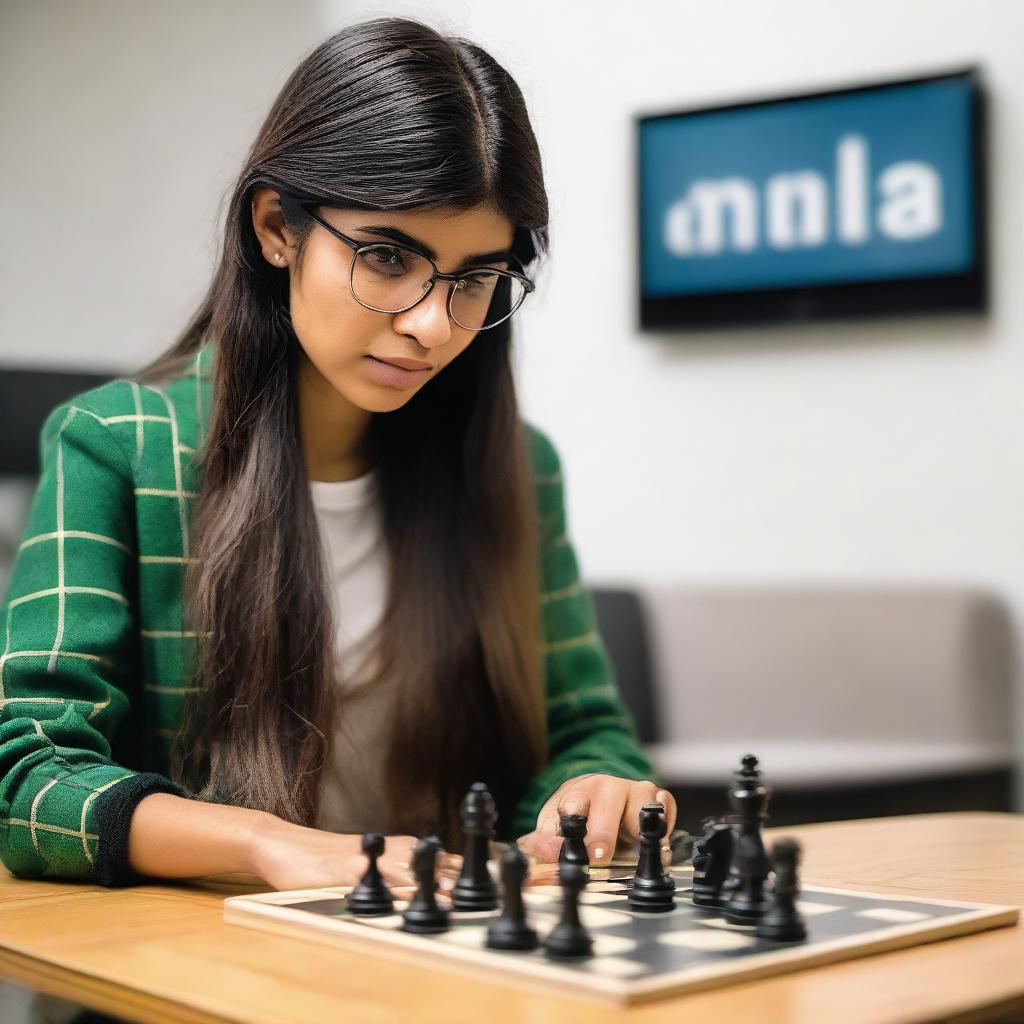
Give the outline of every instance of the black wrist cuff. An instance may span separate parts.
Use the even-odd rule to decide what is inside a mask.
[[[147,877],[138,873],[129,865],[129,833],[132,815],[141,798],[157,792],[165,792],[186,798],[190,795],[178,784],[158,773],[137,773],[100,794],[93,805],[99,840],[94,870],[97,881],[103,885],[113,887],[145,883]]]

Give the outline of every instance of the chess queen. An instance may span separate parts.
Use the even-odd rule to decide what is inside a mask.
[[[208,290],[169,348],[137,372],[83,392],[53,408],[41,432],[42,472],[9,584],[0,728],[0,858],[14,874],[124,885],[147,879],[246,871],[281,889],[355,883],[366,868],[363,833],[386,837],[378,868],[389,884],[412,884],[409,859],[416,837],[437,831],[445,846],[437,871],[458,871],[459,802],[471,782],[484,779],[496,799],[498,834],[544,861],[557,861],[559,812],[586,815],[589,863],[608,863],[618,838],[637,840],[640,807],[660,801],[671,830],[676,808],[652,773],[613,680],[566,522],[561,459],[550,437],[521,414],[513,373],[513,341],[547,255],[549,206],[539,149],[518,84],[484,48],[414,20],[376,17],[333,33],[297,64],[268,111],[227,196],[222,236]],[[591,276],[597,302],[608,272],[596,254]],[[194,261],[206,261],[205,232],[195,240]],[[567,400],[586,377],[562,382]]]

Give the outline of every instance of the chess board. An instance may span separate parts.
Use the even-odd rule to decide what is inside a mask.
[[[653,914],[631,911],[626,897],[631,880],[628,868],[594,869],[580,900],[581,919],[594,938],[594,957],[576,962],[550,961],[541,948],[527,953],[486,949],[485,932],[501,911],[451,912],[451,930],[426,936],[400,931],[401,916],[412,890],[395,890],[395,914],[383,917],[356,917],[346,909],[344,897],[351,886],[231,896],[225,900],[225,922],[304,938],[359,952],[373,952],[399,960],[457,971],[489,981],[504,978],[535,988],[623,1004],[725,985],[1016,923],[1018,908],[804,886],[798,904],[805,918],[809,938],[802,943],[781,943],[757,938],[752,927],[728,924],[717,912],[695,907],[690,898],[692,867],[669,867],[677,885],[677,907],[670,913]],[[543,939],[559,918],[561,890],[541,877],[523,890],[529,921]],[[438,903],[448,906],[446,896],[438,895]]]

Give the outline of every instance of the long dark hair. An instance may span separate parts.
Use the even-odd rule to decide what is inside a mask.
[[[338,699],[324,558],[300,444],[296,382],[299,344],[290,322],[287,272],[271,267],[262,256],[250,215],[253,190],[266,185],[329,206],[379,211],[493,205],[515,225],[513,252],[527,269],[547,251],[547,203],[540,155],[520,90],[508,72],[480,47],[407,18],[377,18],[342,29],[315,48],[294,70],[268,114],[231,193],[222,252],[207,296],[174,345],[134,376],[142,384],[179,374],[206,340],[215,342],[212,410],[199,458],[202,484],[191,514],[191,556],[183,583],[185,627],[198,637],[196,678],[172,752],[172,775],[204,798],[267,810],[293,822],[312,825],[317,817],[319,778],[342,703]],[[387,601],[379,635],[380,678],[393,673],[400,682],[384,781],[389,805],[404,812],[398,830],[415,834],[437,828],[449,842],[460,839],[456,805],[470,782],[488,782],[507,830],[514,804],[547,756],[543,708],[536,508],[524,423],[520,418],[511,365],[511,320],[479,335],[447,368],[397,411],[372,416],[368,433],[391,569]],[[297,267],[313,221],[285,205],[286,223],[297,239]],[[433,807],[410,806],[410,796],[426,784],[436,797]]]

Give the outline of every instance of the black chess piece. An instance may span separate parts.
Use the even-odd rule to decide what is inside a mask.
[[[486,939],[487,948],[524,951],[536,949],[539,942],[537,931],[527,924],[523,896],[523,887],[528,871],[527,859],[518,847],[513,845],[501,856],[500,871],[504,899],[502,914],[488,929]]]
[[[381,833],[368,833],[363,835],[361,846],[362,851],[369,858],[369,867],[357,885],[346,897],[346,907],[356,916],[380,916],[393,913],[394,907],[393,898],[380,873],[377,863],[379,856],[383,854],[385,847],[385,839]]]
[[[578,864],[584,867],[589,867],[589,854],[584,841],[587,831],[588,816],[584,814],[565,814],[560,816],[559,830],[563,840],[558,859],[560,863],[571,863]]]
[[[587,873],[580,865],[568,863],[559,864],[558,873],[563,898],[561,918],[545,938],[543,945],[545,953],[549,958],[557,960],[575,960],[590,957],[593,953],[593,940],[579,918],[579,897],[587,882]]]
[[[758,759],[749,753],[742,758],[743,768],[736,772],[736,781],[729,792],[729,799],[735,813],[736,833],[729,877],[722,886],[729,892],[722,907],[725,920],[735,924],[752,924],[763,914],[766,907],[764,884],[770,869],[761,831],[762,822],[767,816],[768,791],[761,781],[761,772],[757,769]]]
[[[695,839],[688,831],[677,827],[672,832],[669,837],[670,856],[669,861],[671,865],[682,865],[690,860]]]
[[[722,887],[728,875],[733,854],[734,836],[732,825],[722,819],[711,817],[703,821],[704,833],[693,842],[692,863],[694,869],[692,887],[692,902],[698,906],[708,908],[719,908],[722,902]]]
[[[631,910],[643,912],[659,913],[671,911],[675,905],[675,881],[664,869],[661,856],[661,841],[667,832],[664,806],[660,802],[642,805],[639,816],[640,850],[636,873],[628,892],[628,901]]]
[[[726,876],[722,882],[719,893],[719,907],[724,906],[733,893],[739,886],[741,881],[736,863],[736,839],[738,834],[737,823],[737,818],[735,814],[727,814],[720,819],[729,825],[732,833],[732,844],[729,862],[726,866]]]
[[[446,931],[450,928],[450,916],[448,911],[437,904],[435,893],[436,880],[435,875],[437,854],[442,848],[440,841],[432,836],[419,840],[414,849],[412,859],[412,869],[418,888],[403,915],[401,930],[416,933],[434,933]]]
[[[488,870],[489,843],[495,834],[496,810],[494,800],[484,783],[478,782],[472,784],[463,801],[460,810],[463,831],[466,837],[462,868],[452,894],[453,909],[460,911],[471,911],[495,909],[498,905],[498,890]]]
[[[784,838],[778,840],[772,845],[771,858],[774,871],[774,884],[771,904],[757,923],[755,933],[758,937],[781,942],[797,942],[807,939],[807,931],[803,918],[796,905],[796,899],[799,894],[798,866],[801,852],[799,844],[795,839]]]

